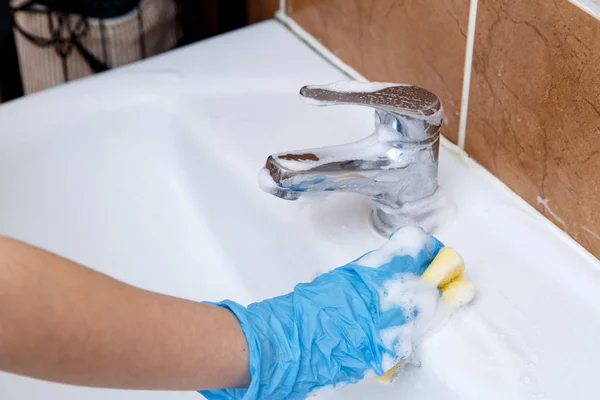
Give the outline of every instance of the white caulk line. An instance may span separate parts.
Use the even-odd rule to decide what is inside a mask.
[[[563,219],[553,212],[549,206],[550,199],[548,198],[543,198],[539,196],[537,198],[537,203],[543,206],[544,210],[553,217],[556,221],[557,222],[564,226],[566,230],[567,226]]]
[[[309,46],[333,65],[351,78],[359,81],[366,82],[368,81],[363,75],[337,57],[337,56],[322,44],[313,36],[309,33],[291,18],[280,10],[275,16],[275,17]]]
[[[478,0],[471,0],[470,5],[467,36],[467,40],[465,57],[464,68],[463,83],[461,101],[461,106],[459,128],[458,145],[461,149],[465,149],[466,137],[466,132],[468,111],[470,87],[471,79],[475,36],[478,2]]]

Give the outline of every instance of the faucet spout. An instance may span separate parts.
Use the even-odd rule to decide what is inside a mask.
[[[368,196],[374,201],[386,204],[391,207],[407,202],[415,201],[433,194],[437,187],[437,157],[439,142],[437,137],[422,142],[390,141],[381,138],[394,133],[389,132],[384,134],[379,130],[372,135],[358,142],[337,146],[274,154],[268,157],[265,168],[281,192],[279,198],[298,198],[303,192],[318,192],[329,191],[356,192]],[[294,194],[286,197],[285,192]]]
[[[363,92],[340,91],[339,83],[333,84],[338,91],[332,90],[332,86],[304,87],[300,94],[316,105],[345,104],[367,105],[375,108],[375,130],[370,136],[353,143],[321,148],[279,153],[269,156],[261,175],[262,189],[283,199],[294,200],[308,192],[355,192],[369,197],[374,202],[373,221],[378,231],[386,235],[403,225],[423,225],[415,220],[415,204],[430,198],[438,192],[437,176],[439,144],[439,131],[443,112],[439,100],[432,94],[422,89],[406,85],[376,84],[366,87],[364,83],[350,82],[343,88],[355,90],[362,88]],[[367,92],[363,90],[373,87],[378,90]]]

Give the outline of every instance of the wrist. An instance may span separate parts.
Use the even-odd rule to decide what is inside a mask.
[[[227,314],[227,318],[235,324],[239,333],[238,340],[244,341],[244,361],[242,366],[236,362],[237,367],[235,372],[237,385],[230,385],[222,389],[209,390],[199,391],[208,399],[223,399],[227,398],[246,399],[252,399],[257,398],[259,377],[260,375],[260,364],[256,365],[256,358],[260,359],[260,343],[251,319],[248,309],[237,303],[230,300],[225,300],[218,303],[207,303],[219,309],[222,313]]]
[[[230,364],[229,375],[229,379],[232,383],[231,387],[240,388],[247,388],[251,381],[251,377],[249,365],[249,347],[247,339],[242,326],[235,312],[227,307],[218,307],[218,312],[222,314],[222,319],[225,326],[224,331],[232,333],[226,337],[231,351],[232,363]]]

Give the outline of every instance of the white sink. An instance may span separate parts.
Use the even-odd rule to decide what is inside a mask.
[[[351,260],[383,242],[369,225],[370,201],[354,194],[333,194],[326,198],[287,202],[259,191],[256,175],[270,153],[342,143],[362,138],[372,131],[372,111],[354,107],[314,109],[298,101],[296,91],[306,83],[325,83],[345,77],[276,22],[267,22],[136,64],[0,106],[0,232],[35,244],[132,284],[153,290],[198,301],[228,298],[245,303],[289,292],[296,284]],[[462,253],[468,264],[467,272],[478,288],[478,299],[425,341],[419,350],[422,368],[409,367],[394,385],[384,386],[369,381],[323,397],[327,399],[401,398],[406,399],[448,399],[589,398],[597,392],[595,364],[600,355],[600,274],[597,261],[568,240],[539,215],[447,144],[440,153],[440,182],[459,209],[456,218],[439,232],[439,238]],[[113,391],[65,386],[0,373],[0,399],[153,399],[200,398],[196,393]]]

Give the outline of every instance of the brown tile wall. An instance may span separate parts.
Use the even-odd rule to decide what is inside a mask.
[[[359,0],[287,0],[287,12],[291,17],[345,62],[371,80],[410,83],[427,89],[437,94],[442,100],[449,122],[443,131],[446,136],[456,142],[458,135],[458,129],[469,4],[469,0],[379,0],[375,1]]]
[[[479,0],[465,150],[474,157],[520,195],[546,215],[594,254],[600,258],[600,85],[600,22],[565,0]],[[469,0],[287,0],[287,13],[298,23],[344,61],[371,80],[407,82],[429,89],[441,97],[449,118],[445,133],[453,142],[457,140],[467,28]]]
[[[600,22],[565,0],[511,0],[505,1],[479,0],[466,139],[466,150],[510,187],[596,255],[600,256]],[[546,201],[551,212],[541,203]]]
[[[246,0],[247,14],[247,19],[249,24],[251,24],[265,20],[273,18],[275,13],[279,10],[280,4],[280,0]]]

